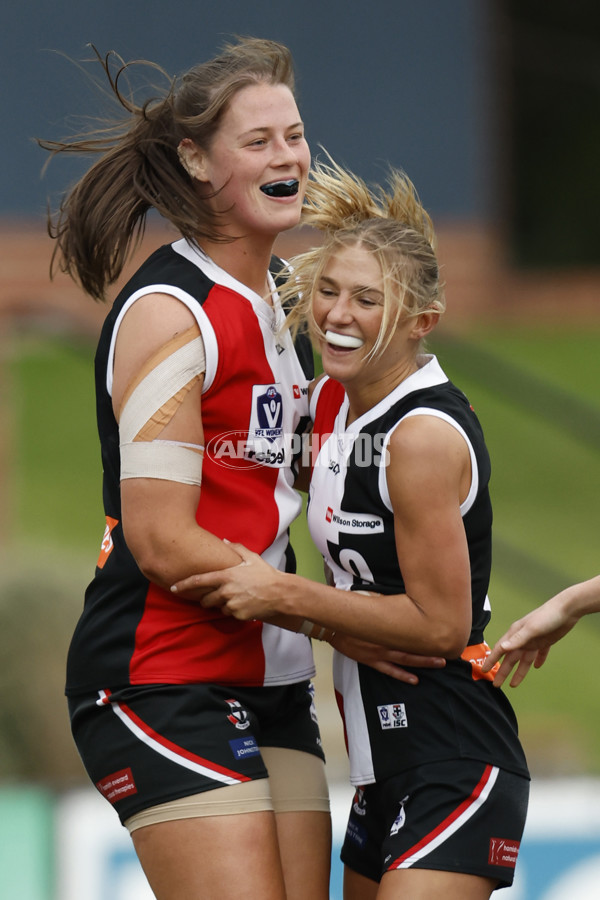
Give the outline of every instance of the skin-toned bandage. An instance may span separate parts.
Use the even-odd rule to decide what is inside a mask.
[[[329,794],[324,761],[310,753],[289,748],[271,747],[261,747],[261,754],[269,773],[268,779],[259,779],[239,784],[225,786],[154,806],[130,817],[125,824],[130,833],[144,826],[181,819],[228,815],[271,810],[277,813],[314,811],[329,814],[330,810]]]
[[[189,796],[184,797],[143,810],[127,819],[124,824],[130,833],[140,828],[164,822],[192,818],[201,818],[273,810],[273,804],[270,794],[269,780],[264,778],[238,784],[229,785]]]
[[[134,381],[129,385],[122,402],[119,423],[121,463],[121,480],[136,478],[152,478],[199,486],[201,482],[203,446],[179,441],[158,440],[157,437],[171,420],[187,394],[205,371],[205,356],[203,340],[198,327],[194,326],[171,340],[147,361]]]
[[[324,761],[311,753],[290,748],[269,746],[261,748],[261,754],[269,773],[270,790],[273,803],[273,808],[276,813],[286,812],[313,811],[329,813],[330,809],[329,793]]]

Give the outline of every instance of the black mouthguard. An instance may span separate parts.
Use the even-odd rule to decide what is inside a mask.
[[[261,186],[261,191],[268,195],[274,197],[281,197],[292,196],[298,193],[299,182],[295,179],[291,179],[287,181],[277,182]]]

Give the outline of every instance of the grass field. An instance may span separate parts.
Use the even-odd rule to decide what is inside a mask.
[[[451,378],[467,393],[483,425],[492,458],[492,497],[494,505],[494,568],[490,593],[494,614],[487,638],[491,643],[513,620],[568,584],[599,572],[597,504],[600,497],[600,375],[599,330],[563,331],[554,327],[530,329],[493,326],[458,337],[443,330],[432,344]],[[91,574],[103,530],[100,487],[101,467],[94,420],[92,346],[60,339],[23,336],[13,339],[7,366],[12,407],[11,478],[9,484],[11,539],[14,546],[41,547],[46,554],[56,548],[62,560],[69,553],[77,567],[87,558]],[[510,695],[520,718],[522,735],[534,772],[546,774],[600,773],[600,722],[593,664],[600,651],[600,616],[579,624],[577,631],[553,650],[548,664]],[[320,579],[320,560],[311,546],[302,520],[293,527],[300,571]]]

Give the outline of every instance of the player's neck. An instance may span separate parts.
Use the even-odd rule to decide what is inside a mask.
[[[252,239],[244,238],[228,243],[202,240],[201,247],[213,261],[237,280],[248,287],[268,302],[272,303],[269,292],[268,271],[274,243],[271,238]]]

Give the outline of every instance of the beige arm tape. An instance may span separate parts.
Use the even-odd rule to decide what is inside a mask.
[[[298,630],[298,633],[303,634],[310,638],[323,641],[331,642],[336,633],[334,630],[316,624],[311,621],[304,619]]]
[[[203,448],[199,445],[155,439],[172,418],[188,392],[205,370],[205,357],[203,341],[197,326],[170,341],[146,363],[135,382],[128,388],[121,407],[119,423],[121,463],[121,480],[132,478],[153,478],[197,485],[201,483]]]
[[[149,478],[172,481],[199,486],[201,481],[203,453],[199,445],[187,444],[180,442],[155,440],[150,442],[131,442],[121,446],[121,480],[132,478]]]

